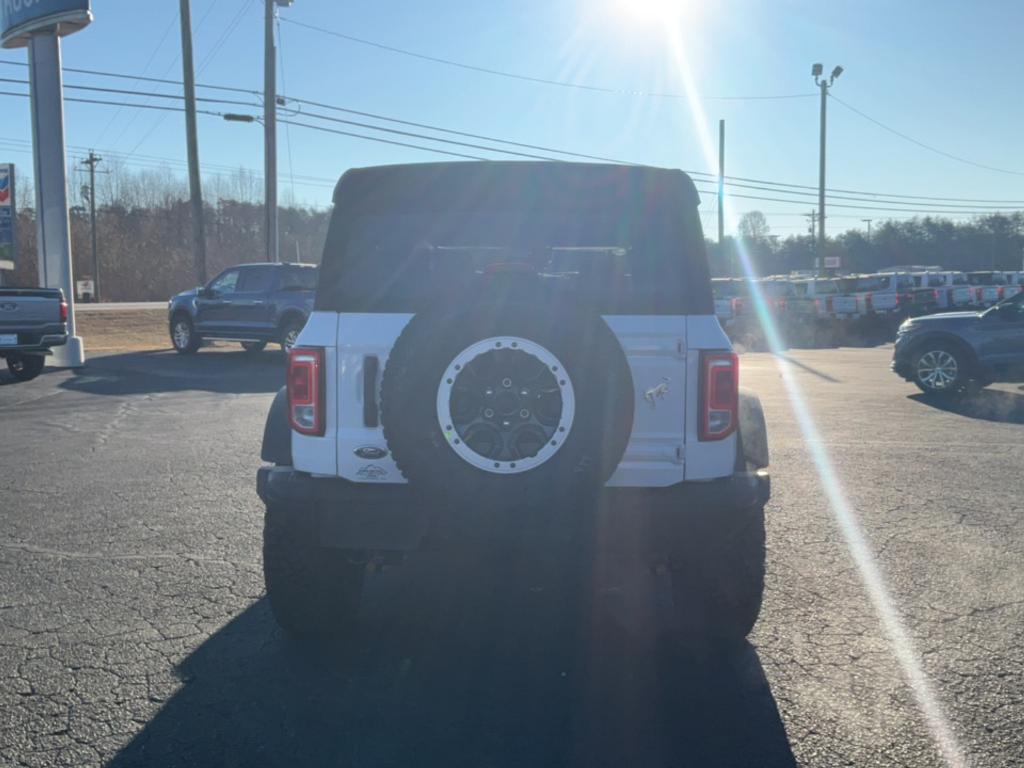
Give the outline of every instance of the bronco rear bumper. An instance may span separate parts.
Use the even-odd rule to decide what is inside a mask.
[[[353,483],[340,478],[320,478],[286,467],[261,467],[257,474],[257,493],[265,503],[291,509],[294,514],[314,517],[301,528],[314,532],[320,545],[350,549],[411,550],[420,548],[427,540],[516,535],[557,539],[575,536],[582,520],[599,529],[604,536],[635,538],[639,531],[655,550],[693,532],[693,525],[719,524],[741,516],[740,512],[764,506],[770,496],[770,478],[766,470],[739,473],[712,481],[686,482],[665,488],[609,488],[589,499],[557,505],[560,509],[493,511],[475,500],[431,504],[409,486]]]

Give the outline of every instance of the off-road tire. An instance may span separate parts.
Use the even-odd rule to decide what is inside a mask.
[[[914,383],[925,394],[934,397],[959,397],[966,393],[970,377],[970,360],[963,350],[953,344],[943,341],[923,343],[911,356],[911,370]],[[951,381],[940,387],[931,385],[923,372],[937,369],[946,363],[943,376],[948,377],[953,369],[949,368],[947,360],[951,360],[955,370],[955,375]]]
[[[764,591],[766,551],[765,542],[764,507],[759,505],[738,510],[717,510],[702,516],[685,555],[672,568],[672,589],[676,615],[686,640],[734,643],[743,640],[753,628],[759,615]]]
[[[6,357],[6,364],[11,375],[19,381],[28,381],[34,379],[43,371],[45,364],[45,358],[41,355],[12,354]]]
[[[246,341],[241,343],[242,348],[248,353],[253,354],[257,354],[263,351],[267,345],[267,341]]]
[[[319,545],[312,529],[313,519],[307,509],[295,509],[282,505],[268,504],[265,516],[263,563],[266,590],[272,612],[277,622],[291,638],[312,645],[341,642],[350,638],[355,627],[366,566],[351,560],[344,550],[330,549]]]
[[[170,338],[174,349],[181,354],[193,354],[197,352],[202,342],[202,338],[196,331],[192,320],[186,313],[180,312],[172,317],[169,326]]]
[[[507,304],[503,307],[461,312],[420,313],[411,320],[395,343],[382,376],[381,409],[384,434],[393,458],[410,483],[437,495],[469,500],[483,510],[556,504],[568,499],[578,500],[604,485],[620,461],[632,430],[634,396],[631,372],[619,342],[600,315],[570,311],[555,317],[526,306]],[[562,444],[549,458],[527,470],[504,474],[477,467],[458,454],[451,443],[459,436],[439,424],[438,394],[447,370],[462,352],[481,340],[502,337],[520,338],[537,345],[561,362],[572,388],[575,412],[570,428],[556,436]]]

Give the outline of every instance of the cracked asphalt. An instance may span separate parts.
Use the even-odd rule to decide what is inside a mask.
[[[0,764],[16,766],[472,765],[803,766],[942,766],[934,732],[947,727],[971,766],[1024,766],[1024,393],[1014,386],[996,386],[967,403],[939,408],[888,372],[888,348],[792,351],[783,361],[760,353],[742,357],[742,385],[759,393],[766,408],[772,456],[773,497],[768,509],[768,581],[763,615],[748,644],[726,652],[697,651],[613,625],[577,623],[572,564],[556,558],[499,557],[483,552],[441,561],[427,557],[371,579],[361,635],[350,648],[318,657],[286,644],[269,614],[261,576],[262,511],[254,480],[264,415],[283,377],[279,355],[210,350],[188,360],[165,352],[96,358],[81,372],[51,371],[27,385],[0,378]],[[930,728],[881,622],[811,459],[818,448],[827,452],[852,509],[944,717]],[[821,434],[821,444],[807,445],[798,428],[780,366],[802,387]]]

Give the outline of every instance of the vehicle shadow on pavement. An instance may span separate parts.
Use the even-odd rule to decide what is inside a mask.
[[[937,409],[974,419],[1013,424],[1024,424],[1024,395],[1013,392],[987,389],[968,397],[957,399],[931,397],[921,393],[908,396],[910,399]]]
[[[275,351],[252,354],[241,350],[209,351],[187,356],[169,350],[122,353],[98,356],[89,359],[84,367],[72,371],[73,375],[60,384],[62,388],[99,395],[130,395],[195,390],[220,393],[275,393],[284,383],[284,357]]]
[[[257,601],[194,651],[177,670],[183,686],[108,765],[117,768],[148,765],[517,766],[795,766],[780,716],[754,648],[746,642],[730,652],[688,653],[672,642],[635,648],[626,636],[610,630],[575,632],[572,605],[561,595],[523,590],[514,596],[485,576],[470,585],[452,580],[429,588],[435,598],[425,601],[422,579],[385,585],[364,612],[363,629],[350,648],[317,656],[283,641],[264,599]],[[458,604],[454,596],[469,591],[479,596]],[[383,604],[399,594],[398,604]]]

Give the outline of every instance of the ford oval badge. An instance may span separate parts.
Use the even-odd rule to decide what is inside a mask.
[[[357,457],[368,460],[378,460],[388,456],[388,451],[384,449],[374,446],[364,446],[356,449],[354,452]]]

